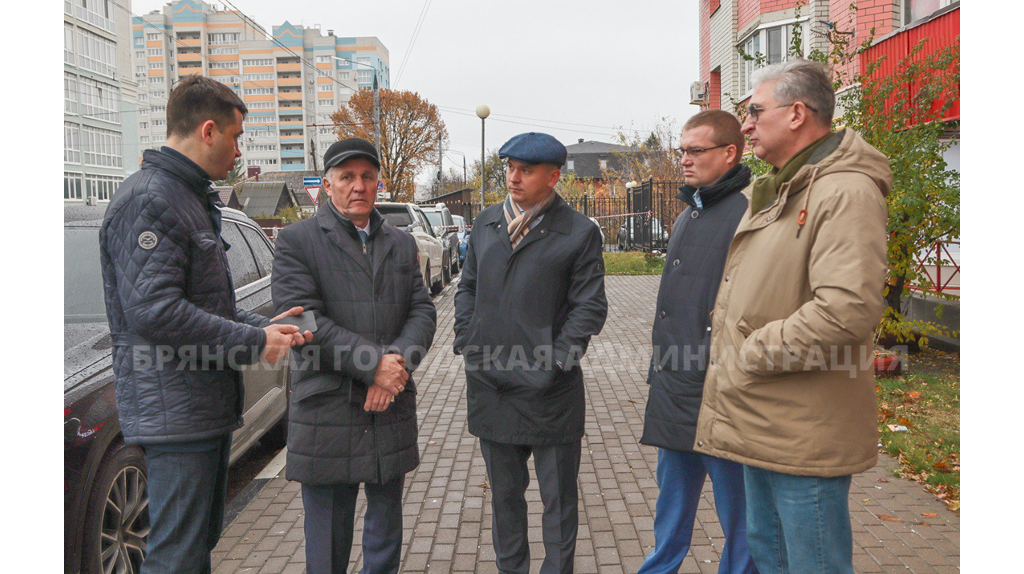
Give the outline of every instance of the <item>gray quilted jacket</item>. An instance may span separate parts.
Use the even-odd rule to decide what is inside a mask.
[[[233,287],[220,234],[220,215],[205,172],[184,156],[166,147],[145,152],[141,169],[122,183],[107,209],[100,233],[101,259],[107,315],[112,338],[116,399],[123,436],[129,444],[153,444],[183,442],[223,436],[242,426],[243,389],[241,374],[232,364],[251,364],[258,360],[265,344],[264,317],[236,308]]]

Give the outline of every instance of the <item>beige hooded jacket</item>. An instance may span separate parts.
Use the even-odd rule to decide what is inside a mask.
[[[887,159],[851,130],[843,130],[824,141],[788,183],[781,185],[778,200],[758,213],[744,215],[732,241],[712,319],[711,356],[697,428],[695,451],[782,473],[824,477],[848,475],[871,468],[877,460],[877,418],[873,364],[873,333],[881,318],[886,267],[886,195],[893,186]]]

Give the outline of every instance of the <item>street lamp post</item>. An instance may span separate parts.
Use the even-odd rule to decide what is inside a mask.
[[[476,108],[476,115],[481,118],[481,166],[480,170],[481,182],[480,194],[481,210],[485,209],[485,200],[484,196],[485,190],[484,186],[485,178],[485,121],[491,112],[487,105],[481,105]]]
[[[379,113],[379,93],[378,72],[377,68],[371,65],[335,56],[331,56],[337,60],[347,62],[356,65],[368,67],[373,70],[373,86],[374,108],[374,120],[373,120],[375,132],[375,146],[379,156],[381,151],[380,146]]]

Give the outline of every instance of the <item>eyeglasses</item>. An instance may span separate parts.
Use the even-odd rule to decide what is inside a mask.
[[[707,151],[732,145],[727,143],[709,147],[688,149],[682,148],[673,148],[674,154],[680,159],[686,155],[687,155],[692,159],[697,159],[702,154]]]
[[[793,102],[793,103],[765,108],[751,103],[747,108],[748,114],[752,118],[754,125],[758,122],[760,114],[768,109],[786,108],[794,105],[798,102]],[[816,113],[819,111],[817,109],[804,103],[805,107]]]

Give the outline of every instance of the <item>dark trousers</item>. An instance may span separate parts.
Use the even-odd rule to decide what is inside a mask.
[[[147,553],[140,572],[146,574],[187,572],[201,574],[211,572],[211,552],[218,543],[223,525],[231,436],[222,439],[204,441],[199,445],[188,443],[145,447],[149,501],[150,530],[147,545]],[[189,450],[194,448],[206,448],[206,450]]]
[[[545,550],[545,556],[540,573],[572,572],[578,525],[578,495],[577,482],[581,453],[581,441],[548,446],[508,445],[481,439],[481,448],[492,493],[492,535],[499,572],[528,573],[530,569],[527,511],[525,492],[529,484],[528,459],[533,454],[539,489],[544,508],[542,522],[542,533]]]
[[[329,574],[346,573],[349,563],[354,531],[355,508],[360,484],[310,485],[302,484],[306,546],[306,567],[309,574]],[[367,500],[362,543],[364,573],[399,572],[402,542],[402,501],[404,475],[384,484],[364,483]]]
[[[711,477],[716,509],[725,537],[718,573],[723,574],[756,574],[757,572],[747,544],[744,477],[744,466],[736,462],[701,454],[658,449],[657,479],[659,488],[654,524],[655,548],[646,558],[638,574],[677,573],[690,547],[701,492],[707,476]]]

